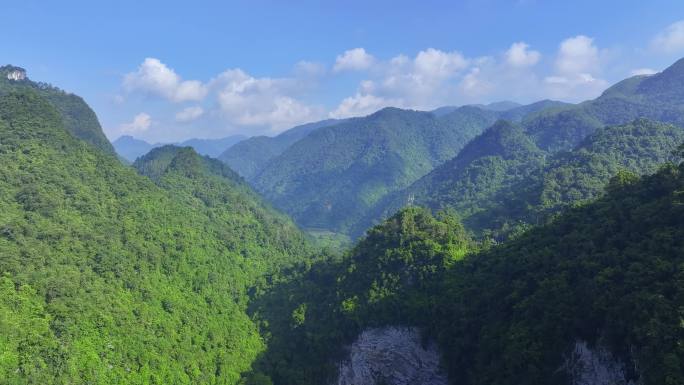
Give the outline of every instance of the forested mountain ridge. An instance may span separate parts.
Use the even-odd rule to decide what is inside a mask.
[[[93,110],[79,96],[66,92],[46,83],[30,81],[23,68],[7,65],[0,68],[0,95],[4,95],[14,90],[31,89],[37,92],[49,101],[55,109],[59,112],[65,128],[73,135],[91,144],[97,148],[109,154],[116,154],[113,147],[102,131],[100,124]],[[9,73],[22,73],[23,77],[15,80],[8,77]]]
[[[552,154],[538,149],[529,135],[520,127],[501,121],[472,141],[453,159],[440,166],[407,188],[389,197],[368,212],[366,219],[358,225],[358,235],[365,227],[408,204],[428,207],[432,210],[453,209],[468,227],[480,234],[484,230],[492,230],[496,236],[504,236],[518,227],[542,223],[563,208],[596,198],[602,193],[608,180],[622,170],[642,175],[652,173],[663,163],[679,161],[675,151],[680,143],[684,142],[684,128],[642,119],[638,119],[628,124],[602,128],[587,137],[575,149]],[[510,127],[507,141],[491,141],[502,127]]]
[[[297,223],[305,228],[321,228],[344,233],[368,208],[387,194],[406,186],[442,162],[454,156],[464,144],[496,120],[495,114],[475,107],[463,107],[451,113],[438,117],[428,112],[424,112],[386,108],[364,118],[354,118],[332,126],[320,128],[295,143],[274,159],[253,179],[253,185],[275,206],[290,214]]]
[[[318,122],[301,125],[290,129],[274,137],[262,136],[257,136],[246,139],[225,150],[218,158],[227,164],[245,178],[249,180],[256,176],[269,161],[279,155],[294,143],[319,128],[336,124],[344,120],[329,119]]]
[[[570,150],[595,130],[606,125],[614,125],[627,123],[637,118],[646,118],[680,126],[684,126],[684,58],[680,60],[661,72],[653,75],[640,75],[623,80],[608,89],[596,99],[558,110],[552,109],[538,115],[524,122],[525,127],[540,148],[554,152],[560,150]]]
[[[426,206],[435,211],[448,208],[453,210],[463,218],[467,218],[496,204],[497,194],[511,186],[544,165],[546,154],[537,147],[521,126],[502,119],[466,145],[457,156],[441,165],[408,187],[388,197],[370,210],[365,218],[356,225],[354,235],[360,235],[378,218],[388,217],[405,205]]]
[[[29,87],[19,87],[0,96],[0,238],[0,378],[12,384],[50,384],[237,383],[264,346],[257,328],[246,312],[250,287],[262,286],[283,267],[308,258],[309,249],[301,233],[288,220],[261,205],[249,188],[221,164],[208,163],[189,149],[172,150],[171,164],[156,163],[155,179],[162,188],[105,152],[71,135],[60,112],[39,91]]]
[[[625,172],[612,179],[604,196],[594,202],[568,210],[553,221],[500,245],[475,244],[455,218],[444,214],[434,219],[427,210],[415,207],[405,209],[373,229],[340,260],[319,263],[304,268],[255,300],[253,307],[270,332],[267,351],[257,363],[252,378],[270,378],[277,384],[321,384],[334,382],[341,362],[347,360],[345,348],[362,330],[387,326],[410,326],[422,328],[426,338],[438,342],[451,383],[469,385],[574,384],[581,380],[568,362],[577,344],[587,343],[595,351],[602,349],[613,363],[599,362],[579,370],[598,376],[615,376],[614,383],[637,383],[646,385],[677,384],[684,382],[681,317],[684,301],[682,264],[684,256],[684,165],[667,164],[653,175],[640,178]]]
[[[462,384],[549,384],[570,383],[569,374],[562,369],[576,341],[581,340],[606,349],[624,363],[623,382],[633,381],[644,385],[677,384],[684,382],[684,352],[682,345],[684,331],[681,327],[681,310],[684,303],[682,262],[684,243],[684,167],[669,164],[655,174],[640,179],[627,173],[620,174],[611,181],[606,195],[595,202],[566,212],[549,225],[534,229],[514,240],[472,258],[467,258],[448,273],[435,319],[439,320],[434,328],[444,348],[446,364],[452,377]]]

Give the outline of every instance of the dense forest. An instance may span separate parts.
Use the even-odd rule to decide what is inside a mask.
[[[644,384],[680,384],[684,379],[681,318],[684,245],[684,165],[668,164],[653,175],[642,178],[622,171],[610,181],[606,194],[595,202],[571,209],[549,223],[501,245],[474,242],[456,218],[444,212],[433,218],[429,211],[415,207],[404,209],[373,229],[345,256],[303,267],[255,300],[253,306],[269,335],[267,352],[257,363],[258,372],[252,378],[264,379],[267,372],[276,384],[321,384],[335,379],[337,367],[333,364],[343,359],[345,348],[363,328],[386,325],[419,325],[438,343],[444,355],[444,364],[455,384],[558,384],[570,381],[562,366],[576,340],[607,346],[626,362],[638,362],[638,371],[628,371],[627,376]]]
[[[365,329],[407,325],[421,330],[424,343],[438,346],[442,367],[452,383],[466,385],[575,384],[566,362],[578,343],[609,352],[621,365],[624,383],[677,385],[684,383],[684,137],[681,87],[684,83],[684,61],[657,75],[632,77],[608,89],[599,98],[576,105],[545,101],[523,106],[511,102],[446,108],[425,112],[386,108],[366,117],[301,125],[274,138],[256,137],[233,145],[217,160],[186,146],[158,145],[129,165],[116,156],[91,109],[77,96],[29,79],[11,80],[3,74],[19,67],[0,67],[0,294],[0,384],[167,384],[312,385],[336,383],[341,362],[349,359],[350,346]],[[352,247],[342,248],[335,232],[359,239]],[[332,232],[324,245],[305,231]]]
[[[246,312],[249,291],[287,265],[308,258],[309,246],[302,235],[289,220],[271,210],[235,175],[218,162],[205,160],[189,149],[165,148],[136,164],[160,185],[121,164],[115,156],[75,137],[66,128],[60,111],[37,90],[16,89],[0,96],[0,254],[1,287],[0,312],[0,379],[10,384],[86,384],[236,383],[264,347],[259,331]]]

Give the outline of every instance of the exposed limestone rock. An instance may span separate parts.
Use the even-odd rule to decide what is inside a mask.
[[[350,354],[348,360],[340,364],[340,372],[337,385],[446,385],[448,382],[439,365],[439,352],[433,343],[423,346],[419,330],[415,328],[393,327],[385,328],[369,329],[362,332],[355,342],[349,348]]]
[[[585,341],[576,341],[572,352],[565,362],[562,369],[566,370],[571,378],[571,385],[638,385],[638,383],[628,379],[625,363],[619,360],[609,351],[599,345],[593,348],[588,345]]]
[[[24,70],[20,69],[16,69],[12,71],[7,73],[7,79],[16,81],[23,80],[26,78],[26,73]]]

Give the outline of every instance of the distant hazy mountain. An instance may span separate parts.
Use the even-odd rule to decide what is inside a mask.
[[[112,144],[118,155],[131,162],[135,161],[139,157],[147,153],[152,149],[159,146],[158,144],[153,145],[143,140],[135,138],[129,135],[124,135],[115,140]]]
[[[194,138],[175,144],[182,147],[185,146],[192,147],[197,153],[215,158],[217,157],[232,146],[241,141],[246,139],[247,137],[243,135],[234,135],[217,139],[198,139]]]
[[[257,136],[244,140],[225,150],[218,158],[224,162],[248,180],[252,178],[265,166],[268,161],[282,153],[286,148],[315,130],[319,128],[337,124],[344,120],[329,119],[323,121],[301,125],[288,130],[274,137],[262,136]]]
[[[170,143],[182,147],[192,147],[197,153],[215,158],[221,153],[233,145],[245,139],[247,137],[239,134],[219,139],[191,139],[178,143]],[[152,149],[165,145],[161,143],[151,144],[145,141],[128,135],[125,135],[120,137],[112,143],[117,153],[127,160],[133,162],[139,157],[147,153]]]

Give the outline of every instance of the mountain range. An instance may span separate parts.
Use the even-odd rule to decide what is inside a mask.
[[[217,139],[199,139],[195,138],[172,144],[182,147],[192,147],[197,153],[215,158],[235,144],[248,138],[242,135],[234,135]],[[129,135],[123,135],[112,143],[117,154],[118,154],[126,160],[130,162],[134,161],[139,157],[146,154],[151,150],[166,145],[162,143],[151,144],[143,140],[135,138]]]
[[[0,381],[12,384],[147,384],[324,385],[361,377],[360,383],[414,383],[412,368],[420,366],[437,382],[464,385],[568,385],[604,383],[654,385],[684,383],[684,127],[684,61],[679,61],[659,74],[629,78],[609,88],[599,98],[574,105],[549,100],[522,106],[511,102],[420,111],[386,108],[364,117],[307,124],[272,138],[258,137],[244,140],[215,157],[200,154],[192,146],[158,145],[124,165],[105,137],[94,113],[80,97],[23,77],[6,76],[22,69],[11,66],[0,67],[0,332]],[[340,251],[310,235],[318,230],[348,236],[355,244]],[[420,342],[404,351],[405,335]],[[433,365],[424,365],[427,349],[434,353]]]

